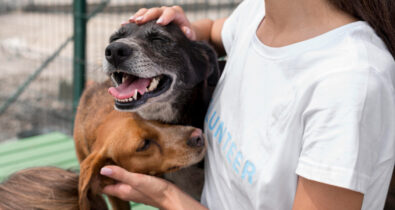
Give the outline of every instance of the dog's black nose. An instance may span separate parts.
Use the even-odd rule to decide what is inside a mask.
[[[107,47],[105,50],[105,56],[108,62],[112,64],[117,67],[129,57],[132,53],[132,48],[127,45],[123,43],[119,42],[114,42],[107,46]]]
[[[205,144],[205,142],[203,134],[201,130],[200,129],[196,129],[191,135],[187,142],[187,145],[191,147],[203,147]]]

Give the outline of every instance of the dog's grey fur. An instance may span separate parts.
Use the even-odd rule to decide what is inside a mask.
[[[150,22],[140,26],[133,24],[126,24],[110,37],[110,45],[117,42],[125,44],[131,48],[132,53],[126,60],[119,64],[115,65],[105,60],[103,66],[104,71],[108,74],[119,71],[143,78],[149,78],[164,74],[168,76],[172,79],[172,83],[169,89],[158,96],[150,98],[144,103],[136,107],[125,108],[116,105],[115,108],[122,111],[137,111],[143,118],[151,120],[159,120],[166,123],[191,124],[198,127],[202,127],[203,119],[214,86],[219,78],[220,74],[217,64],[216,54],[212,48],[204,43],[189,40],[175,24],[170,24],[166,26],[160,26],[154,22]],[[203,115],[198,119],[194,119],[196,114]],[[196,113],[197,109],[201,110]]]

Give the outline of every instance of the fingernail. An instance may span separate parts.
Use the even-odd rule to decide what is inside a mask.
[[[184,31],[187,36],[190,36],[191,34],[191,29],[187,27],[184,27]]]
[[[163,18],[162,17],[158,19],[156,23],[159,24],[163,23]]]
[[[133,15],[129,17],[129,20],[134,20],[135,16],[134,18],[134,15]]]
[[[113,170],[109,168],[105,168],[105,167],[101,169],[100,174],[104,175],[108,175],[107,176],[112,174],[113,171],[111,171]]]
[[[135,19],[137,21],[141,21],[143,18],[143,16],[140,16]]]

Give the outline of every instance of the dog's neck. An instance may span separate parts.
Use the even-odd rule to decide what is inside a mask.
[[[173,107],[171,104],[167,103],[160,103],[158,102],[151,105],[143,107],[136,112],[143,118],[149,120],[158,120],[167,123],[173,123],[177,121],[179,121],[180,116],[179,115],[180,112],[177,109],[177,107]]]
[[[143,118],[149,120],[158,120],[164,123],[173,124],[188,125],[200,128],[203,128],[203,121],[206,109],[208,105],[208,101],[200,93],[204,90],[200,90],[200,85],[191,92],[183,92],[173,96],[173,100],[169,101],[176,101],[176,103],[160,102],[156,102],[147,106],[142,107],[136,112]]]

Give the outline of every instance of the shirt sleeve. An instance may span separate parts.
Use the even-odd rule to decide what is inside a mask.
[[[384,82],[382,78],[372,69],[334,73],[317,82],[310,93],[308,102],[302,116],[304,129],[302,146],[296,173],[304,178],[344,188],[363,193],[367,191],[373,174],[384,164],[392,168],[394,151],[394,127],[395,111],[393,87]]]
[[[239,4],[229,17],[225,21],[221,32],[221,36],[224,47],[227,54],[229,55],[232,47],[232,44],[236,38],[239,26],[243,19],[243,16],[248,8],[248,5],[250,0],[244,0]]]

